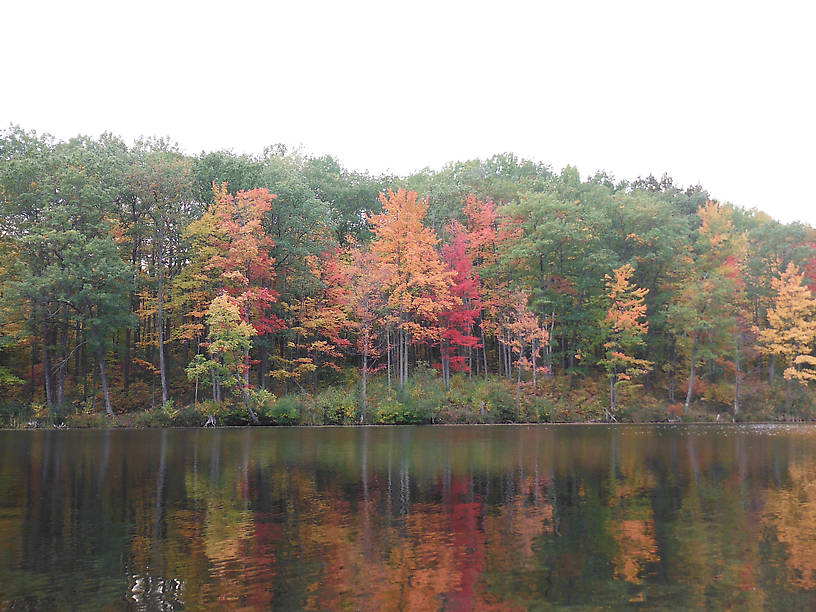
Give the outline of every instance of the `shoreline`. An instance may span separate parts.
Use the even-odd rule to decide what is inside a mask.
[[[10,428],[0,426],[0,432],[25,431],[46,431],[137,430],[190,430],[213,429],[224,430],[247,429],[349,429],[407,427],[418,428],[469,427],[540,427],[589,426],[622,427],[651,426],[718,426],[722,427],[751,426],[816,426],[816,420],[786,421],[680,421],[675,422],[657,421],[629,422],[569,422],[565,421],[540,423],[536,422],[508,423],[437,423],[397,424],[381,423],[359,424],[330,424],[308,425],[304,424],[288,425],[234,425],[196,426],[172,425],[162,426],[112,425],[95,427],[45,426]]]

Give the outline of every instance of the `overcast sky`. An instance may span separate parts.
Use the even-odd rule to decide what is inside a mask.
[[[402,173],[507,151],[561,168],[575,164],[584,176],[602,168],[620,179],[667,172],[683,185],[701,183],[718,199],[761,209],[784,221],[801,220],[816,225],[816,191],[811,186],[816,164],[816,44],[814,3],[805,0],[772,2],[660,1],[456,2],[403,0],[399,2],[174,2],[42,2],[18,0],[1,3],[0,125],[16,124],[63,138],[109,131],[131,140],[141,135],[168,135],[190,153],[223,148],[258,153],[267,143],[301,145],[307,154],[335,154],[349,169]]]

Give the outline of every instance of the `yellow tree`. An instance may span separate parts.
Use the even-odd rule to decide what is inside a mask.
[[[408,345],[438,342],[442,330],[438,315],[462,303],[451,292],[454,273],[435,250],[439,240],[434,231],[423,224],[428,208],[428,199],[418,199],[416,192],[399,189],[396,193],[390,189],[380,196],[384,211],[369,218],[375,238],[370,248],[379,258],[389,277],[385,284],[388,296],[387,305],[397,326],[397,358],[400,386],[404,386],[408,373]]]
[[[627,264],[613,271],[613,276],[605,275],[607,299],[611,302],[605,319],[602,323],[606,339],[604,344],[605,356],[598,362],[606,369],[610,382],[610,411],[608,416],[613,419],[617,406],[616,392],[618,384],[648,372],[652,365],[649,361],[637,358],[634,353],[645,344],[644,337],[648,331],[645,298],[649,289],[636,287],[631,281],[635,268]]]
[[[206,322],[209,330],[207,349],[211,357],[207,359],[201,354],[196,355],[186,369],[189,380],[196,380],[203,376],[210,375],[225,387],[230,389],[242,399],[253,424],[258,425],[259,421],[251,406],[250,397],[250,387],[247,381],[246,372],[249,367],[245,358],[253,338],[258,333],[254,327],[244,319],[242,312],[242,304],[239,299],[223,293],[212,301],[206,313]]]
[[[226,184],[218,185],[213,184],[214,200],[201,217],[192,222],[184,229],[183,237],[191,246],[191,256],[172,284],[170,310],[180,318],[180,324],[175,327],[173,339],[187,341],[194,345],[196,354],[200,352],[199,347],[206,337],[205,319],[209,305],[223,286],[219,271],[212,268],[209,264],[212,259],[220,254],[220,244],[228,240],[217,224],[216,209],[222,199],[227,195]]]
[[[759,347],[762,352],[779,357],[786,366],[783,375],[787,382],[786,403],[790,407],[790,387],[793,379],[805,385],[812,380],[816,380],[816,358],[812,354],[816,340],[816,301],[808,288],[803,285],[804,275],[795,264],[790,263],[781,277],[773,280],[772,285],[776,295],[773,305],[767,312],[769,327],[756,330]]]

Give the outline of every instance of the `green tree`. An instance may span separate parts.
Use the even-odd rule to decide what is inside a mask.
[[[167,340],[165,311],[169,270],[177,269],[173,264],[173,258],[181,255],[180,239],[184,225],[190,221],[193,214],[191,165],[189,160],[179,153],[174,147],[163,141],[139,143],[135,163],[131,173],[131,179],[136,196],[144,212],[151,249],[152,271],[151,275],[155,282],[155,311],[156,349],[158,356],[162,395],[162,405],[166,404],[169,398],[168,373],[165,344]]]
[[[688,413],[694,393],[698,362],[712,360],[731,351],[735,336],[736,319],[735,296],[741,285],[740,262],[744,256],[745,236],[736,230],[732,222],[733,208],[710,200],[705,206],[701,206],[698,212],[701,222],[693,248],[686,258],[687,272],[682,288],[669,309],[670,324],[678,340],[679,347],[689,361],[689,378],[684,410]]]

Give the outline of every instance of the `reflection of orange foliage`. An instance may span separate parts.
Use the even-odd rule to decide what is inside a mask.
[[[653,489],[657,484],[653,473],[642,466],[632,454],[620,458],[619,468],[624,477],[617,483],[613,505],[617,508],[618,518],[611,523],[611,533],[618,545],[618,551],[614,559],[615,577],[634,584],[642,584],[642,573],[648,564],[658,562],[660,557],[655,535],[655,522],[651,508],[634,502],[641,497],[642,492]]]
[[[642,580],[640,575],[643,568],[649,563],[657,562],[659,558],[657,544],[655,538],[654,520],[622,520],[615,523],[613,530],[613,534],[618,544],[618,554],[615,559],[615,576],[634,584],[639,584]]]
[[[470,479],[455,479],[451,479],[447,503],[413,503],[407,515],[388,519],[379,512],[387,500],[388,492],[372,484],[368,488],[369,501],[361,501],[355,514],[337,495],[318,496],[312,509],[318,522],[300,527],[296,536],[305,559],[319,558],[321,566],[319,580],[309,585],[305,609],[335,609],[347,607],[370,610],[393,609],[417,610],[448,609],[510,610],[515,608],[510,604],[495,601],[495,595],[485,591],[481,578],[487,566],[488,553],[485,530],[487,519],[484,514],[484,504],[478,500],[470,501]],[[511,563],[519,546],[519,529],[515,529],[499,553]],[[528,511],[519,495],[517,505],[521,512]],[[535,521],[531,520],[524,529],[533,530]],[[552,516],[552,509],[548,508],[545,514]]]
[[[502,511],[498,518],[500,522],[512,529],[512,533],[516,540],[513,547],[520,560],[530,566],[534,566],[533,553],[533,544],[537,537],[554,531],[553,523],[554,509],[549,500],[536,505],[528,505],[527,500],[532,493],[537,499],[543,498],[543,493],[540,489],[542,484],[531,477],[521,484],[521,492],[508,503],[504,504]],[[535,492],[537,486],[540,490]],[[496,528],[501,528],[497,523]]]

